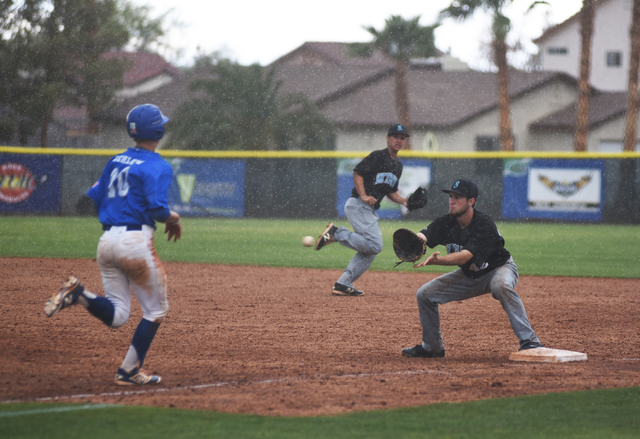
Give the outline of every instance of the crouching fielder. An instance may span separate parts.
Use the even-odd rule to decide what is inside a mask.
[[[181,237],[180,216],[168,208],[168,193],[173,173],[171,166],[155,151],[165,131],[164,126],[169,120],[155,105],[145,104],[133,108],[127,116],[127,132],[136,145],[110,159],[100,178],[88,192],[88,196],[94,200],[104,232],[98,244],[97,261],[101,272],[105,296],[99,296],[85,289],[77,277],[71,276],[58,292],[45,303],[45,314],[50,317],[67,307],[79,303],[93,315],[110,327],[120,327],[129,319],[131,308],[131,289],[141,305],[143,316],[134,333],[130,347],[114,378],[117,385],[134,385],[155,384],[161,381],[161,376],[148,375],[141,370],[148,350],[168,310],[166,279],[164,268],[154,249],[153,237],[157,222],[166,223],[165,232],[174,242]]]
[[[520,343],[520,350],[539,348],[543,346],[532,329],[520,297],[514,289],[518,281],[517,267],[510,254],[504,246],[505,242],[490,216],[475,209],[479,191],[475,183],[467,179],[459,179],[448,189],[442,191],[449,194],[449,214],[435,219],[428,227],[417,234],[431,248],[441,244],[447,247],[447,255],[435,252],[413,268],[429,265],[459,266],[459,269],[443,275],[423,285],[417,292],[418,309],[422,328],[422,343],[402,351],[403,356],[412,357],[441,358],[445,356],[445,350],[441,332],[439,306],[454,301],[461,301],[489,293],[500,302]]]

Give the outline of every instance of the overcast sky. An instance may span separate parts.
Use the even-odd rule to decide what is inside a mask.
[[[135,4],[152,6],[153,16],[171,10],[166,22],[181,22],[183,27],[174,27],[170,34],[170,45],[184,50],[180,58],[168,56],[169,60],[180,65],[189,65],[198,51],[205,53],[220,51],[229,58],[244,64],[258,63],[266,65],[308,41],[333,42],[365,42],[371,40],[371,35],[362,27],[367,25],[382,30],[386,19],[393,15],[400,15],[406,19],[421,16],[421,25],[433,24],[439,11],[448,6],[452,0],[399,0],[393,1],[365,0],[328,0],[307,2],[298,0],[235,0],[216,1],[206,0],[130,0]],[[484,13],[477,13],[470,22],[459,23],[447,20],[436,31],[436,45],[440,50],[447,51],[476,68],[486,70],[489,66],[486,53],[491,21]],[[549,5],[538,5],[532,12],[525,13],[532,0],[515,0],[505,11],[512,21],[513,29],[510,35],[510,42],[519,40],[529,53],[536,51],[531,39],[538,37],[549,24],[558,24],[579,11],[583,0],[548,0]],[[512,59],[515,63],[522,62],[524,56]]]

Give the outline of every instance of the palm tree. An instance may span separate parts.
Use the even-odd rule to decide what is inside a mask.
[[[511,20],[503,14],[503,10],[505,6],[513,2],[513,0],[459,0],[451,3],[449,7],[440,12],[440,18],[451,18],[463,21],[470,17],[479,9],[489,13],[493,19],[492,30],[493,36],[492,45],[493,60],[498,69],[498,80],[497,87],[499,103],[500,125],[500,135],[502,150],[513,151],[514,147],[510,114],[508,66],[506,57],[508,46],[506,42],[507,35],[511,28]]]
[[[593,36],[594,10],[595,0],[583,0],[583,4],[580,13],[581,52],[579,86],[578,95],[576,128],[574,146],[574,151],[578,152],[582,152],[586,151],[588,127],[589,108],[590,86],[589,78],[590,74],[591,52],[592,34]]]
[[[209,72],[189,85],[194,96],[178,107],[168,128],[171,135],[170,142],[174,147],[197,150],[225,150],[229,149],[254,150],[320,149],[326,148],[326,139],[333,134],[332,124],[317,109],[309,99],[299,94],[280,96],[282,82],[275,79],[273,70],[266,70],[258,64],[245,66],[226,60],[202,64],[202,60],[195,67]]]
[[[406,20],[400,16],[392,16],[385,21],[385,28],[379,31],[369,25],[364,27],[373,37],[373,41],[366,43],[356,43],[352,45],[352,53],[357,56],[370,56],[375,50],[379,50],[395,61],[395,87],[394,91],[396,112],[400,123],[410,128],[411,126],[409,92],[408,93],[407,72],[412,58],[428,58],[438,55],[435,45],[434,30],[440,25],[423,26],[419,24],[420,16]],[[405,148],[411,149],[410,143],[406,141]]]
[[[640,0],[634,0],[633,4],[632,21],[630,32],[631,47],[629,71],[628,84],[628,100],[626,118],[626,126],[624,138],[624,151],[635,151],[639,100],[638,85],[638,81],[640,58]]]

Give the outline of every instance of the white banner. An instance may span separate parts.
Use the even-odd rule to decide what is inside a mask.
[[[528,202],[530,210],[573,211],[595,211],[601,208],[602,179],[601,170],[592,168],[588,169],[530,168],[528,176]]]

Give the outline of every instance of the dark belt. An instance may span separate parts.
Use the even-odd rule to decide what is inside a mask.
[[[142,230],[142,225],[126,225],[126,230],[129,231],[138,231]],[[119,227],[121,226],[104,225],[103,226],[103,230],[106,231],[110,230],[113,227]],[[122,226],[123,228],[124,226],[124,225]]]

